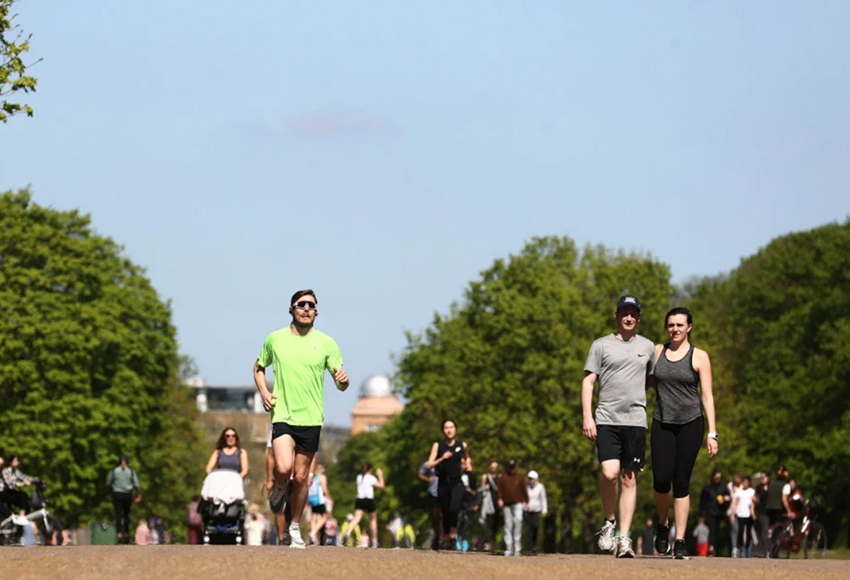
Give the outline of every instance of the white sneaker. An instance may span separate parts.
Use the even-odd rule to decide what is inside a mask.
[[[290,540],[291,538],[290,548],[302,549],[306,549],[306,544],[302,538],[299,524],[293,523],[289,526]]]
[[[310,531],[308,535],[309,535],[312,544],[314,545],[319,543],[318,540],[316,532]]]
[[[506,550],[504,554],[505,557],[509,557],[513,555],[511,550]]]
[[[599,535],[598,542],[598,547],[604,551],[614,551],[616,547],[615,540],[615,530],[616,522],[610,522],[606,520],[601,530],[596,534]]]
[[[635,553],[632,548],[632,540],[627,537],[621,536],[617,537],[616,548],[616,558],[635,558]]]

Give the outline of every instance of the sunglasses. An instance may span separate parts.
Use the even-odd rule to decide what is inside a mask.
[[[228,438],[236,438],[236,434],[234,433],[232,434],[226,434],[225,437]]]
[[[299,309],[316,310],[316,303],[311,301],[299,301],[292,305]]]

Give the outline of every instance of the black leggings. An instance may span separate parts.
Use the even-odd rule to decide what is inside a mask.
[[[458,514],[461,508],[465,487],[460,479],[452,479],[446,480],[440,479],[439,483],[438,492],[442,517],[443,532],[447,535],[451,533],[452,528],[457,528]]]
[[[737,539],[738,547],[748,549],[752,545],[753,523],[753,519],[749,517],[738,517],[738,532]]]
[[[701,416],[688,423],[680,425],[664,423],[657,420],[653,420],[651,431],[651,444],[654,490],[660,494],[669,493],[672,485],[674,498],[684,498],[689,496],[691,475],[697,456],[702,445],[704,432],[704,420]]]
[[[121,535],[125,542],[129,538],[130,520],[130,511],[133,501],[132,493],[128,492],[113,492],[112,496],[115,513],[116,525],[117,533]]]

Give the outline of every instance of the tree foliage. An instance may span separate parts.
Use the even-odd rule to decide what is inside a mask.
[[[25,34],[14,21],[17,15],[11,13],[12,7],[16,0],[0,0],[0,99],[0,121],[7,122],[8,117],[23,112],[29,116],[33,116],[33,110],[29,105],[7,101],[5,97],[14,95],[19,92],[24,93],[35,92],[37,84],[37,79],[27,74],[27,69],[39,61],[26,64],[23,59],[29,48],[31,34]]]
[[[850,502],[845,481],[850,465],[850,343],[850,221],[777,238],[755,255],[744,260],[728,277],[704,281],[693,288],[692,305],[709,320],[716,348],[716,370],[728,384],[734,422],[733,437],[752,460],[737,469],[772,470],[779,462],[785,463],[807,495],[820,496],[828,509],[823,515],[830,523],[831,531],[845,530],[850,522]]]
[[[47,480],[52,509],[68,524],[106,515],[111,511],[104,484],[108,470],[116,465],[119,454],[127,452],[140,476],[144,499],[141,509],[180,522],[187,498],[200,489],[204,456],[193,420],[195,412],[180,379],[181,365],[189,362],[179,357],[169,304],[160,300],[141,268],[122,255],[120,246],[92,231],[89,218],[74,211],[63,212],[33,204],[28,190],[0,194],[0,401],[0,446],[22,456],[24,471]]]
[[[535,238],[517,255],[498,260],[467,288],[463,304],[453,306],[449,315],[437,315],[423,335],[408,335],[409,345],[397,362],[402,393],[409,401],[402,415],[387,428],[400,431],[389,439],[390,481],[400,488],[411,481],[430,450],[431,443],[441,437],[440,428],[443,418],[453,418],[459,427],[459,437],[467,442],[478,473],[493,457],[503,461],[513,457],[524,470],[535,468],[547,486],[552,514],[561,522],[561,549],[584,549],[590,542],[600,511],[597,489],[598,467],[594,445],[583,438],[580,393],[585,359],[592,340],[615,329],[614,312],[618,297],[626,292],[638,295],[644,306],[643,326],[653,340],[662,328],[661,319],[672,298],[669,268],[648,256],[589,247],[580,252],[569,238]],[[422,485],[413,493],[399,495],[403,503],[417,501]]]

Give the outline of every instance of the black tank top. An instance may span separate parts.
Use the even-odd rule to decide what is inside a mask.
[[[463,456],[463,442],[457,439],[450,447],[445,440],[438,443],[437,458],[442,457],[446,451],[452,451],[453,455],[448,459],[442,462],[436,466],[437,474],[440,480],[447,479],[460,479],[462,474],[461,463]]]
[[[667,345],[665,345],[655,367],[655,375],[657,398],[653,413],[653,419],[670,424],[686,424],[700,417],[702,413],[698,391],[699,381],[699,375],[693,368],[693,344],[682,359],[671,363],[666,357]]]

